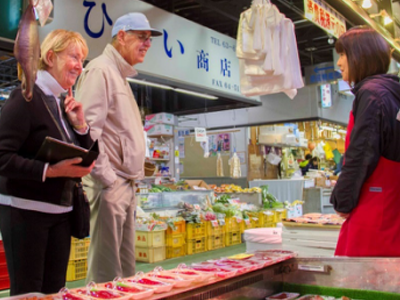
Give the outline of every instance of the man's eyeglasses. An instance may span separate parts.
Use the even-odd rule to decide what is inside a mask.
[[[144,43],[145,42],[150,41],[148,42],[152,42],[152,38],[151,35],[147,35],[146,33],[138,33],[134,31],[130,31],[130,33],[131,33],[137,36],[137,37],[140,41]]]

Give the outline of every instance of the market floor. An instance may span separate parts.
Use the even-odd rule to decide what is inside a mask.
[[[178,264],[183,263],[189,264],[206,260],[229,256],[245,252],[246,250],[246,246],[243,242],[242,244],[227,247],[220,249],[186,256],[167,260],[151,264],[139,262],[136,262],[136,271],[140,271],[147,272],[153,270],[157,266],[161,266],[165,269],[171,269],[177,266]],[[76,281],[67,282],[66,285],[69,288],[83,287],[85,284],[85,280],[78,280]],[[0,291],[0,298],[9,297],[9,290]]]

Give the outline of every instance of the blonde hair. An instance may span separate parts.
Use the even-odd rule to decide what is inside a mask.
[[[72,44],[79,46],[83,52],[85,59],[89,51],[86,41],[80,33],[72,31],[61,29],[51,31],[44,40],[41,45],[41,57],[39,61],[39,69],[46,70],[49,65],[47,59],[47,54],[51,49],[54,53],[58,53],[63,51]]]

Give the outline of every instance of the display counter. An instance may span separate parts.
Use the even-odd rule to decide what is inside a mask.
[[[264,299],[269,296],[283,291],[300,293],[301,295],[308,294],[330,295],[336,297],[346,296],[352,299],[377,300],[400,299],[400,258],[294,258],[286,261],[255,271],[224,280],[219,280],[181,290],[173,290],[167,294],[153,295],[150,299],[186,300],[201,299],[216,299],[220,300],[227,299]]]
[[[268,189],[271,194],[275,196],[278,200],[282,202],[287,201],[291,203],[296,200],[302,200],[303,198],[304,179],[283,179],[279,180],[254,180],[249,182],[249,188],[255,187],[259,187],[263,185],[268,185],[269,189]]]

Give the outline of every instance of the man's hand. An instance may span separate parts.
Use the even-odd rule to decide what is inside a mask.
[[[64,160],[57,163],[49,166],[46,172],[46,178],[63,177],[80,178],[90,173],[95,165],[94,161],[89,167],[85,167],[77,165],[82,162],[82,158],[78,157],[76,158]]]

